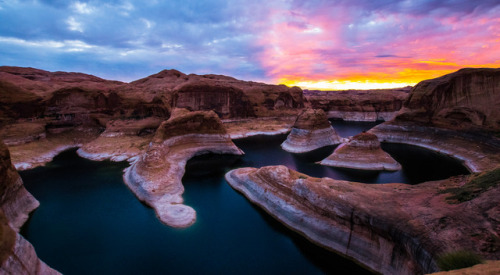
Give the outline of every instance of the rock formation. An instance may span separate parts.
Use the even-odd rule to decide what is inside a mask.
[[[396,171],[401,169],[401,165],[388,154],[382,150],[377,136],[369,133],[361,133],[351,138],[347,143],[344,143],[337,147],[332,154],[320,162],[320,164],[329,166],[354,169],[369,170],[379,170]]]
[[[11,163],[9,151],[3,142],[0,141],[0,273],[5,274],[58,274],[39,259],[32,245],[21,236],[18,232],[20,228],[28,218],[29,213],[39,206],[38,202],[24,187],[21,178]]]
[[[235,137],[248,135],[251,133],[283,133],[289,130],[289,118],[295,117],[304,105],[302,90],[297,87],[290,88],[283,85],[273,85],[239,80],[221,75],[187,75],[175,70],[166,70],[139,80],[128,83],[106,80],[93,76],[80,73],[50,72],[32,68],[8,67],[3,65],[0,69],[0,137],[10,146],[13,161],[18,169],[29,169],[44,164],[60,151],[72,147],[83,147],[77,152],[82,156],[97,160],[108,158],[115,160],[131,159],[140,154],[144,143],[149,142],[160,122],[169,119],[172,108],[183,107],[192,111],[203,110],[213,110],[222,118],[234,122],[227,125],[236,127],[230,131]],[[273,121],[268,126],[248,119],[251,118]]]
[[[500,160],[500,141],[495,133],[500,130],[500,112],[498,107],[500,103],[500,69],[462,69],[456,72],[434,79],[423,81],[414,87],[402,109],[394,120],[379,125],[369,131],[378,136],[381,141],[416,145],[449,155],[461,160],[468,169],[473,172],[483,171],[494,168]]]
[[[336,91],[315,91],[305,90],[304,94],[311,108],[324,110],[329,118],[341,119],[347,121],[373,121],[382,120],[387,121],[393,119],[396,114],[401,108],[408,95],[409,87],[404,88],[376,90],[358,90]]]
[[[383,274],[418,274],[438,271],[435,261],[436,257],[442,253],[465,248],[476,253],[487,259],[500,259],[499,227],[500,223],[500,206],[497,199],[500,194],[499,178],[500,168],[492,172],[479,175],[458,177],[446,180],[424,183],[413,186],[398,184],[373,185],[322,178],[314,178],[298,173],[283,166],[271,166],[258,169],[254,168],[240,168],[226,173],[226,179],[230,185],[267,212],[290,228],[298,232],[313,242],[351,258],[369,268]],[[486,181],[491,187],[463,201],[452,200],[447,192],[464,191],[474,195],[475,189]]]
[[[335,131],[328,120],[323,110],[306,109],[298,116],[288,137],[280,146],[285,150],[294,153],[302,153],[314,150],[326,146],[340,144],[343,140]]]
[[[152,142],[146,152],[126,170],[124,177],[126,183],[139,199],[154,208],[158,216],[163,223],[175,227],[187,227],[194,223],[196,218],[195,210],[183,204],[182,194],[184,190],[181,180],[184,174],[186,162],[194,156],[209,153],[240,155],[244,153],[232,143],[219,118],[213,111],[202,111],[190,112],[185,110],[174,113],[170,119],[162,123],[158,129]]]
[[[500,130],[500,86],[500,68],[496,69],[482,68],[477,69],[467,68],[438,78],[423,81],[417,84],[412,90],[410,95],[404,104],[400,114],[396,118],[397,121],[409,121],[436,127],[463,130],[476,130],[480,129],[496,131]]]

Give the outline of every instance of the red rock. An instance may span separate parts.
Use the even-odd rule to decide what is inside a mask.
[[[381,170],[396,171],[401,169],[401,165],[388,154],[382,150],[380,143],[376,135],[369,133],[362,133],[353,137],[346,143],[342,144],[334,150],[332,154],[325,159],[319,162],[322,165],[345,168],[367,170]]]
[[[462,130],[475,130],[480,129],[496,131],[500,130],[500,69],[478,68],[479,69],[467,68],[438,78],[422,81],[413,88],[409,97],[396,120],[423,123],[427,125]]]
[[[408,95],[409,87],[405,88],[372,90],[357,90],[335,91],[325,91],[305,90],[304,94],[308,102],[312,108],[324,110],[328,117],[338,119],[349,121],[373,121],[382,120],[387,121],[392,119],[401,108]]]
[[[331,125],[322,109],[307,109],[300,113],[296,120],[290,133],[285,141],[280,145],[285,151],[296,153],[302,153],[311,151],[326,146],[340,144],[343,140],[336,132]]]

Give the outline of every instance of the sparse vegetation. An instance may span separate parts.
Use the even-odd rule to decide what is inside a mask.
[[[438,257],[437,262],[438,267],[443,271],[447,271],[452,270],[465,268],[473,266],[477,264],[484,263],[481,257],[473,252],[465,250],[460,250],[456,251],[445,253]]]
[[[449,193],[452,195],[446,198],[449,202],[456,203],[460,203],[471,200],[477,197],[482,193],[493,187],[496,187],[500,182],[500,167],[495,168],[495,169],[481,173],[475,174],[470,177],[467,183],[460,187],[447,189],[441,192],[444,193]]]

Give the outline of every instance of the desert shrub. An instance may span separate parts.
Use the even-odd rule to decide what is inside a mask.
[[[469,179],[468,182],[461,187],[455,188],[450,188],[443,191],[443,193],[451,193],[451,196],[447,197],[447,200],[454,201],[459,203],[471,200],[477,197],[482,193],[486,191],[492,187],[496,187],[500,182],[500,167],[498,167],[490,171],[485,172],[472,175]]]
[[[441,271],[445,271],[465,268],[470,267],[483,262],[482,258],[478,255],[473,252],[465,250],[456,251],[445,253],[438,257],[437,264]]]

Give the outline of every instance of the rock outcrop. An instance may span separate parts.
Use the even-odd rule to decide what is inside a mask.
[[[336,132],[328,120],[328,119],[322,109],[307,109],[300,113],[296,120],[290,133],[287,138],[280,146],[285,150],[294,153],[302,153],[307,152],[326,146],[339,144],[344,141]]]
[[[297,87],[290,88],[283,85],[271,85],[248,81],[243,81],[220,75],[187,75],[175,70],[166,70],[139,80],[128,83],[106,80],[90,75],[80,73],[50,72],[38,69],[2,66],[0,70],[0,139],[4,140],[10,147],[14,163],[18,169],[27,169],[42,165],[63,149],[82,146],[78,153],[82,156],[97,160],[108,158],[115,160],[130,159],[140,154],[143,148],[133,148],[149,142],[161,122],[169,118],[173,108],[182,107],[192,111],[211,110],[217,113],[219,117],[233,121],[232,125],[237,126],[230,133],[236,137],[252,133],[283,133],[289,131],[288,117],[295,117],[304,105],[303,91]],[[271,119],[275,122],[268,126],[251,122],[247,123],[249,118],[264,119]],[[96,141],[86,146],[92,140]],[[242,124],[236,121],[243,120]]]
[[[59,274],[44,263],[38,258],[32,245],[21,236],[18,232],[20,228],[28,218],[29,213],[39,206],[39,202],[24,188],[21,178],[11,163],[9,151],[3,142],[0,141],[0,273],[5,274]]]
[[[305,90],[304,93],[306,99],[311,108],[324,110],[329,118],[340,119],[347,121],[387,121],[393,119],[397,113],[402,107],[404,102],[408,96],[410,87],[394,89],[368,90],[326,91],[315,91]]]
[[[500,68],[495,69],[483,68],[468,68],[437,78],[423,81],[417,84],[412,90],[410,95],[404,104],[400,114],[396,118],[397,121],[414,122],[436,127],[460,130],[476,130],[481,129],[485,130],[500,131],[500,88]]]
[[[184,189],[181,181],[185,171],[186,162],[194,156],[209,153],[242,155],[242,151],[236,147],[229,137],[216,113],[212,111],[202,111],[190,112],[185,110],[174,113],[170,119],[162,123],[158,129],[152,142],[146,152],[126,170],[124,177],[126,183],[139,199],[154,208],[161,221],[169,226],[178,227],[188,227],[196,221],[196,211],[183,203],[182,194]]]
[[[322,165],[345,168],[365,170],[379,170],[396,171],[401,169],[401,165],[389,155],[389,154],[382,150],[380,143],[376,135],[364,132],[353,137],[346,143],[344,143],[337,147],[331,155],[319,162]]]
[[[422,81],[413,88],[407,100],[395,119],[377,126],[369,131],[378,136],[380,140],[386,142],[410,144],[423,147],[452,156],[462,161],[467,168],[473,172],[485,171],[494,168],[500,160],[500,140],[497,133],[500,129],[500,111],[498,107],[500,103],[500,69],[462,69],[456,72],[434,79]]]
[[[314,178],[298,173],[283,166],[271,166],[258,169],[254,168],[243,168],[230,171],[226,175],[227,182],[254,203],[287,226],[303,235],[312,242],[337,252],[355,260],[370,269],[385,274],[418,274],[438,271],[435,260],[437,255],[454,250],[465,249],[472,251],[487,259],[500,259],[499,227],[500,223],[500,206],[497,199],[500,194],[500,186],[497,181],[500,168],[490,174],[458,177],[446,180],[424,183],[414,186],[399,184],[369,185],[326,178]],[[478,183],[470,183],[480,178],[481,184],[488,180],[490,188],[486,189],[465,201],[459,202],[450,199],[448,192],[459,190],[476,190]]]

